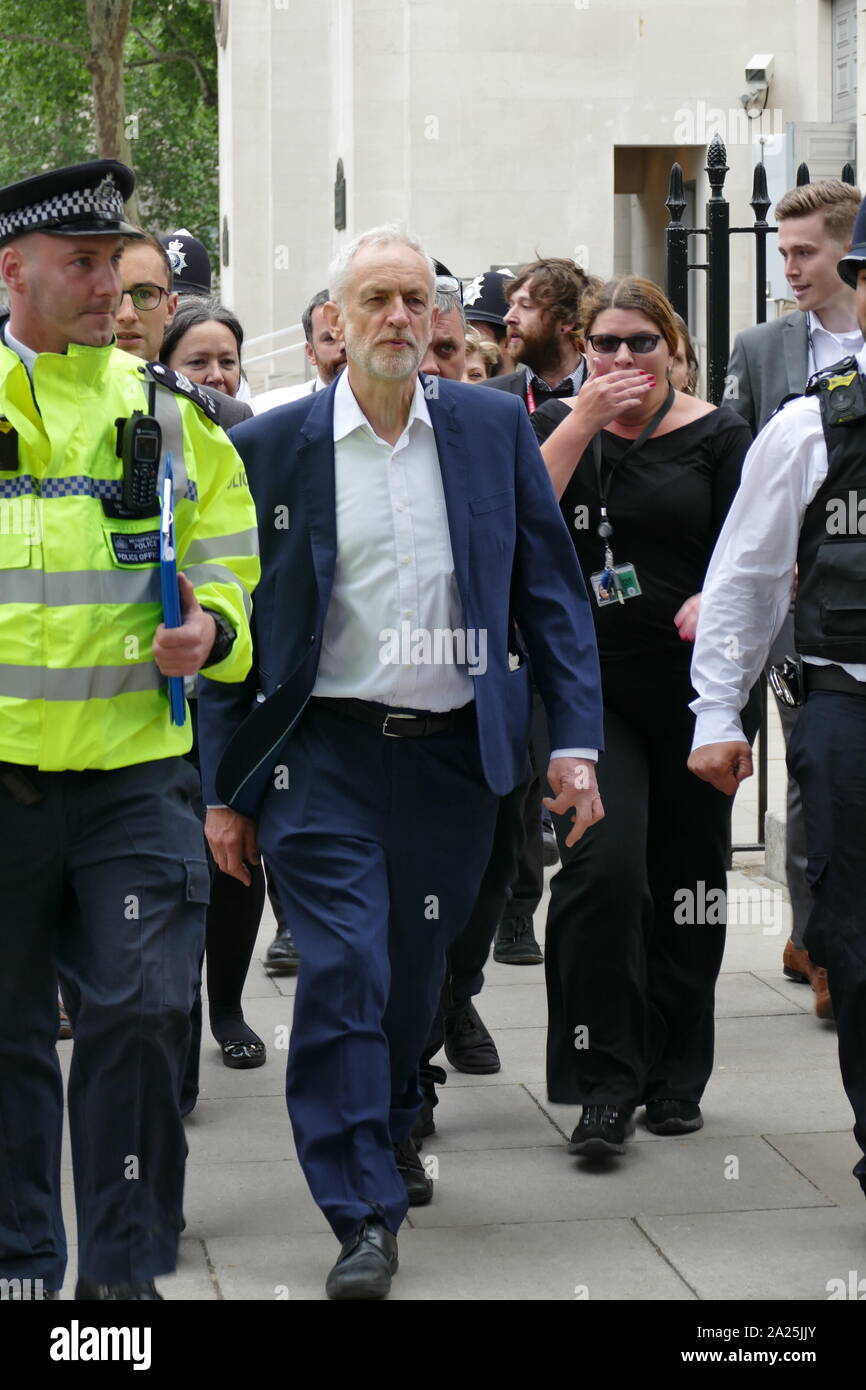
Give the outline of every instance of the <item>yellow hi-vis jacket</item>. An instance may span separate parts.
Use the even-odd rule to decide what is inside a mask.
[[[147,369],[140,360],[118,349],[70,345],[65,354],[40,353],[34,362],[32,386],[22,359],[0,340],[0,760],[47,770],[111,769],[185,753],[192,744],[190,715],[181,727],[170,724],[167,684],[152,658],[152,641],[162,618],[159,560],[159,516],[120,519],[110,513],[121,501],[122,464],[117,455],[117,419],[148,410]],[[210,679],[241,682],[251,666],[250,595],[260,575],[255,511],[241,460],[225,435],[190,398],[159,384],[155,409],[162,428],[162,450],[173,454],[176,563],[193,584],[200,604],[224,615],[238,635],[227,657],[204,673]]]

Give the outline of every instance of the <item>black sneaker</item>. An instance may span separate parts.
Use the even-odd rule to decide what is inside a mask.
[[[613,1105],[585,1105],[582,1110],[581,1118],[571,1137],[568,1147],[569,1154],[595,1156],[620,1155],[624,1153],[626,1140],[634,1131],[635,1126],[631,1111],[620,1109]]]
[[[418,1156],[412,1137],[393,1147],[397,1167],[406,1188],[409,1206],[414,1207],[428,1204],[433,1198],[433,1180],[428,1177],[422,1161]]]
[[[662,1135],[680,1135],[697,1131],[703,1126],[703,1118],[698,1103],[672,1099],[663,1099],[647,1102],[645,1113],[646,1126],[652,1133]]]
[[[528,916],[518,916],[511,918],[504,918],[497,927],[493,954],[495,962],[511,964],[542,964],[544,960],[543,953],[534,935],[532,918]]]
[[[294,973],[299,968],[300,956],[292,937],[290,929],[286,927],[278,931],[277,935],[268,948],[265,959],[265,965],[268,970],[274,973]]]
[[[494,1041],[470,1000],[454,1011],[444,1014],[444,1048],[447,1059],[456,1070],[470,1074],[492,1074],[501,1071],[501,1061]]]

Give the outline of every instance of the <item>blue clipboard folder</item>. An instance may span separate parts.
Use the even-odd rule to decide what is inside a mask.
[[[172,457],[170,451],[165,458],[162,486],[160,531],[160,568],[163,621],[167,628],[180,627],[182,623],[176,563],[173,512],[173,478]],[[184,682],[182,677],[167,677],[171,723],[182,726],[186,719],[186,705],[184,693]]]

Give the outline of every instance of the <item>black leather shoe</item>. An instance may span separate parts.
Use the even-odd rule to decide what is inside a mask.
[[[456,1070],[470,1074],[492,1074],[500,1071],[501,1064],[494,1040],[479,1016],[473,1003],[469,1002],[444,1015],[444,1048],[447,1059]]]
[[[266,968],[275,973],[292,973],[297,970],[300,962],[300,956],[292,937],[290,929],[286,927],[280,930],[266,952],[265,963]]]
[[[243,1040],[229,1040],[220,1044],[220,1049],[224,1065],[231,1069],[254,1069],[264,1065],[266,1061],[266,1046],[260,1038]]]
[[[393,1148],[397,1167],[405,1186],[410,1207],[428,1205],[433,1196],[433,1180],[428,1177],[422,1161],[419,1157],[411,1137]]]
[[[370,1220],[363,1224],[352,1238],[343,1244],[339,1258],[328,1276],[325,1287],[327,1296],[335,1300],[369,1300],[385,1298],[390,1291],[392,1277],[398,1270],[397,1238],[377,1220]]]
[[[429,1098],[425,1097],[418,1112],[411,1134],[412,1140],[417,1150],[422,1147],[423,1140],[433,1135],[436,1131],[434,1116],[434,1107],[432,1102]]]
[[[162,1301],[163,1297],[156,1289],[153,1281],[131,1284],[98,1284],[79,1278],[76,1285],[75,1297],[76,1301]]]
[[[672,1099],[662,1099],[646,1103],[645,1118],[646,1126],[652,1133],[662,1135],[680,1135],[697,1131],[703,1126],[703,1118],[698,1103]]]
[[[609,1105],[588,1105],[583,1107],[580,1120],[571,1137],[568,1147],[569,1154],[599,1157],[624,1154],[626,1139],[634,1132],[634,1122],[632,1112]]]
[[[532,919],[527,916],[518,916],[513,918],[505,918],[498,924],[494,945],[494,960],[500,963],[533,965],[543,963],[544,958],[543,953],[534,935]]]

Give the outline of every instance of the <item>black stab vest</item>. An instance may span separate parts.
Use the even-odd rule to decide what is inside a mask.
[[[800,533],[797,561],[799,576],[795,612],[795,645],[800,655],[821,657],[835,662],[866,663],[866,381],[852,356],[818,373],[811,379],[806,394],[818,394],[829,465],[826,479],[806,509]]]

